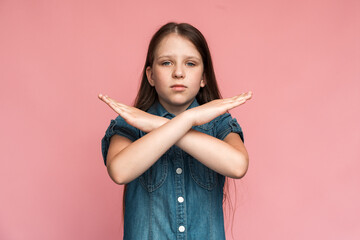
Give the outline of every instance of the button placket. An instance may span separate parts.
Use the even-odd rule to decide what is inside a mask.
[[[180,149],[176,148],[174,152],[174,157],[176,158],[175,165],[175,179],[176,187],[175,185],[176,190],[177,202],[176,201],[177,229],[178,227],[177,239],[185,239],[187,235],[184,235],[186,223],[185,208],[184,198],[185,194],[185,188],[184,184],[185,180],[183,172],[184,166],[184,161]]]

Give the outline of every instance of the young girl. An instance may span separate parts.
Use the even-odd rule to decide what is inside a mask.
[[[197,29],[188,24],[168,23],[160,28],[153,37],[149,46],[141,84],[135,103],[135,107],[128,106],[100,94],[99,98],[112,108],[119,116],[111,122],[102,141],[102,151],[107,170],[112,180],[118,184],[125,184],[124,201],[125,206],[124,223],[124,239],[139,240],[151,239],[158,240],[167,239],[225,240],[223,210],[222,206],[225,177],[240,178],[244,176],[248,167],[248,155],[243,143],[243,135],[239,124],[227,111],[244,103],[251,98],[251,91],[231,98],[221,99],[216,81],[209,50],[205,38]]]

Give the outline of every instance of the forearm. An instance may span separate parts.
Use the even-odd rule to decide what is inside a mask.
[[[199,161],[211,169],[225,176],[233,178],[240,178],[246,173],[248,166],[248,158],[246,150],[240,151],[224,141],[218,139],[212,136],[197,131],[192,129],[185,134],[176,144],[179,147]]]
[[[248,155],[245,148],[240,151],[236,149],[224,141],[218,139],[212,136],[199,132],[192,129],[182,136],[175,144],[176,145],[199,161],[211,169],[225,176],[235,178],[239,178],[243,176],[246,172],[248,167]],[[158,120],[158,127],[168,122],[170,119],[163,118]]]
[[[109,174],[115,178],[117,182],[121,184],[130,182],[131,181],[139,176],[149,168],[173,145],[191,129],[192,125],[188,118],[186,113],[184,112],[171,120],[132,143],[125,148],[113,157],[111,163],[108,167]]]

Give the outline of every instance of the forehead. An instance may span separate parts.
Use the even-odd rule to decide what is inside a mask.
[[[171,33],[163,38],[158,45],[155,51],[155,57],[158,57],[162,55],[187,56],[192,56],[196,57],[201,58],[200,54],[193,43],[190,40],[175,33]]]

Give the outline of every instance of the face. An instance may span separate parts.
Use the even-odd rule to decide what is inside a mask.
[[[176,115],[186,110],[186,109],[192,102],[196,96],[200,88],[205,86],[205,80],[203,77],[203,64],[201,56],[192,42],[183,37],[176,34],[172,33],[162,39],[155,51],[153,66],[146,69],[147,78],[151,86],[154,86],[158,94],[159,102],[170,112]]]

